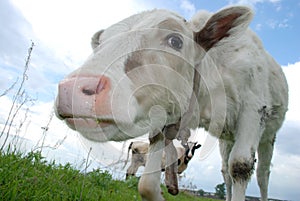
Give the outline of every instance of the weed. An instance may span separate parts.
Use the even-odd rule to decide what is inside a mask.
[[[137,201],[141,199],[138,193],[138,178],[133,177],[125,181],[114,180],[108,172],[97,169],[87,173],[82,173],[74,168],[71,164],[61,165],[55,164],[55,161],[47,162],[40,152],[30,152],[25,155],[16,151],[6,152],[7,153],[0,152],[0,200],[20,200],[43,201],[50,201],[63,200],[78,201],[82,200],[87,201],[112,201],[124,201],[128,200],[133,201]],[[208,201],[207,199],[194,197],[185,193],[181,193],[177,196],[168,195],[166,188],[162,186],[166,200],[180,200],[185,201],[189,200],[202,201]]]

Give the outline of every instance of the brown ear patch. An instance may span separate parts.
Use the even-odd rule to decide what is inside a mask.
[[[218,15],[219,14],[215,15],[210,19],[209,19],[204,28],[199,32],[195,33],[194,38],[195,42],[196,42],[200,45],[207,51],[222,39],[229,36],[228,32],[234,25],[235,20],[241,16],[243,14],[239,13],[233,13],[222,17]]]

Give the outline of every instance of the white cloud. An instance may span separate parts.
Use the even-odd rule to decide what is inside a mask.
[[[133,0],[120,1],[114,0],[106,2],[104,7],[102,2],[96,0],[78,1],[73,1],[69,0],[63,1],[56,0],[52,1],[26,0],[12,0],[9,2],[1,2],[2,9],[10,11],[8,15],[1,11],[1,17],[7,20],[0,21],[1,24],[9,34],[2,36],[4,32],[0,32],[3,45],[0,49],[1,50],[0,63],[3,68],[1,77],[0,85],[3,89],[8,88],[18,75],[21,75],[27,54],[27,50],[31,39],[35,44],[32,54],[29,70],[27,73],[29,78],[26,82],[26,91],[35,97],[37,96],[40,100],[47,101],[55,98],[57,82],[67,74],[82,64],[92,51],[90,44],[91,37],[95,32],[112,24],[130,15],[145,9],[144,4],[140,4]]]
[[[266,3],[268,2],[274,4],[278,4],[282,1],[280,0],[229,0],[230,5],[231,4],[235,4],[248,5],[254,7],[255,7],[256,4],[261,3]]]
[[[279,20],[277,20],[271,19],[266,22],[267,26],[268,26],[273,29],[280,28],[286,28],[290,26],[288,22],[290,21],[286,18],[285,19]]]
[[[287,78],[287,80],[289,87],[289,109],[287,113],[286,118],[287,120],[296,121],[300,122],[300,104],[299,106],[300,100],[300,94],[298,88],[300,84],[299,78],[300,72],[300,62],[297,62],[293,64],[288,64],[287,66],[283,66],[283,70]]]
[[[287,154],[278,153],[278,152],[275,148],[274,155],[274,159],[272,163],[270,179],[269,193],[274,197],[279,199],[290,200],[298,200],[298,199],[300,195],[299,190],[298,190],[300,186],[299,183],[300,177],[299,173],[300,169],[300,157],[299,155]],[[293,148],[297,149],[299,147],[297,146]],[[300,140],[298,139],[294,139],[298,141]]]
[[[255,30],[260,31],[262,27],[262,25],[263,24],[259,23],[255,25]]]
[[[281,2],[281,0],[267,0],[272,3],[276,3]]]
[[[196,12],[196,10],[195,5],[188,0],[181,0],[180,3],[180,7],[184,12],[186,16],[187,14],[188,19],[189,18],[195,14]]]
[[[102,1],[93,0],[81,1],[77,1],[67,0],[63,1],[57,0],[48,1],[30,0],[11,0],[19,9],[32,26],[35,33],[41,41],[43,41],[48,48],[55,50],[56,54],[62,57],[71,57],[77,64],[82,62],[91,52],[90,43],[90,39],[95,32],[101,29],[103,29],[114,23],[139,11],[144,9],[143,5],[139,4],[132,0],[120,1],[114,0],[106,1],[104,6]]]

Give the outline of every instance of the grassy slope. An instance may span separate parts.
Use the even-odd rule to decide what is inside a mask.
[[[28,200],[32,201],[55,200],[69,200],[74,201],[79,200],[90,201],[88,200],[119,201],[127,201],[141,200],[141,199],[137,191],[137,185],[138,181],[135,177],[127,181],[117,181],[112,179],[111,175],[100,170],[96,170],[87,174],[83,174],[76,170],[69,164],[64,166],[53,163],[55,162],[49,163],[38,153],[31,153],[24,155],[17,153],[8,154],[0,153],[0,200]],[[163,188],[166,200],[170,201],[174,200],[186,201],[190,200],[197,201],[208,201],[213,199],[198,198],[182,193],[177,196],[172,196],[166,192],[166,188]]]

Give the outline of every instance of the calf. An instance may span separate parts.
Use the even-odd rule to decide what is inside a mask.
[[[93,54],[80,68],[70,74],[59,83],[56,105],[56,115],[66,122],[69,127],[79,132],[88,139],[101,142],[110,140],[121,141],[149,133],[150,142],[146,166],[138,187],[143,200],[163,201],[160,186],[161,163],[164,148],[174,138],[186,141],[189,132],[181,132],[203,126],[213,136],[219,139],[222,162],[222,170],[227,190],[227,200],[238,201],[244,200],[247,185],[253,172],[256,152],[258,153],[257,178],[261,193],[261,200],[266,201],[271,160],[276,134],[283,122],[288,105],[288,86],[281,68],[276,62],[264,49],[260,40],[248,27],[253,14],[248,7],[234,6],[222,10],[214,14],[200,12],[189,21],[172,12],[164,10],[155,10],[139,13],[96,33],[92,39]],[[172,146],[166,155],[166,161],[176,164],[177,155]],[[178,124],[179,121],[180,125],[177,132],[162,131],[167,127]],[[170,172],[177,170],[174,165]],[[207,146],[203,144],[202,150]]]
[[[136,142],[131,142],[128,148],[128,152],[124,167],[125,167],[128,161],[130,149],[131,151],[131,163],[127,170],[126,176],[126,180],[129,176],[135,176],[136,173],[139,167],[144,166],[146,165],[148,149],[149,147],[149,143],[147,143],[139,141],[134,141]],[[176,173],[180,174],[186,169],[189,162],[192,158],[194,156],[195,150],[201,147],[201,145],[196,142],[188,142],[184,148],[182,147],[176,147],[177,154],[178,158],[178,172]],[[165,158],[165,154],[163,154],[162,167],[161,166],[162,171],[165,171],[165,165],[166,167]]]

